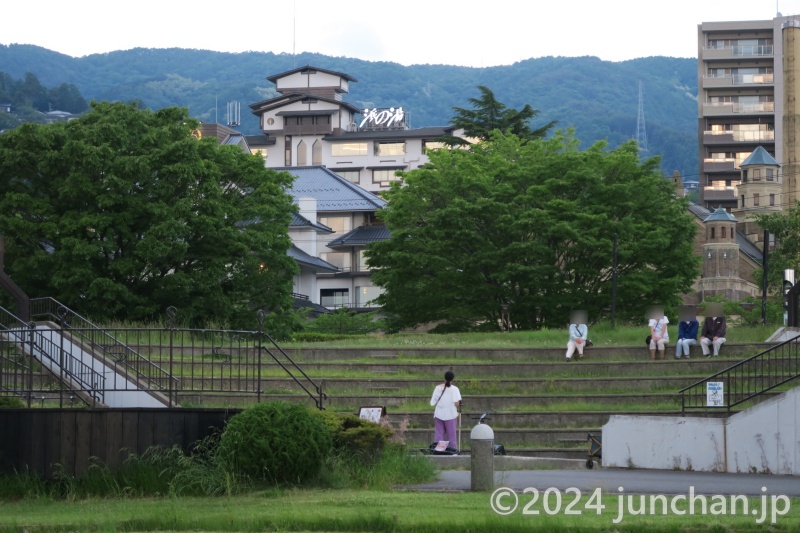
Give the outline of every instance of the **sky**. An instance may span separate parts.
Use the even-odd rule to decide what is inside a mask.
[[[469,0],[285,0],[232,2],[171,0],[41,0],[37,2],[3,2],[0,44],[33,44],[75,57],[134,48],[189,48],[231,52],[258,51],[279,53],[310,52],[375,61],[388,61],[403,64],[441,64],[480,67],[511,64],[524,59],[548,56],[596,56],[604,60],[618,61],[647,56],[697,57],[697,26],[700,22],[772,19],[778,10],[785,16],[800,15],[800,0]]]

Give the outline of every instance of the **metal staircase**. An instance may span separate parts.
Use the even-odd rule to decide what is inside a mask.
[[[800,337],[795,337],[767,349],[753,356],[680,390],[683,414],[689,412],[724,413],[730,414],[734,407],[747,407],[746,403],[754,403],[765,398],[765,393],[779,389],[800,377]]]
[[[119,407],[169,407],[177,405],[178,380],[170,374],[113,336],[52,298],[31,299],[31,317],[35,320],[27,323],[0,307],[0,338],[8,348],[3,353],[3,360],[0,366],[0,382],[5,391],[13,390],[30,401],[34,394],[45,396],[41,387],[34,387],[34,377],[41,381],[41,373],[49,374],[74,393],[88,405]],[[26,381],[22,376],[27,371]]]

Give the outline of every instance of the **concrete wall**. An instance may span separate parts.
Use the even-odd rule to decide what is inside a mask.
[[[725,420],[713,418],[641,416],[612,415],[608,423],[603,426],[602,466],[607,467],[660,469],[669,470],[724,471],[725,453]]]
[[[669,417],[647,416],[612,416],[603,428],[602,465],[607,467],[705,471],[769,473],[787,475],[800,475],[800,386],[788,392],[728,418]]]
[[[793,475],[800,475],[800,425],[797,420],[800,413],[800,386],[780,396],[761,403],[754,407],[729,418],[727,425],[728,449],[728,472],[754,472]]]

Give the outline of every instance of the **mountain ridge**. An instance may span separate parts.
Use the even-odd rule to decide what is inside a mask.
[[[0,45],[0,70],[18,79],[31,71],[47,86],[72,82],[86,99],[136,101],[153,108],[179,105],[204,122],[224,121],[225,102],[236,100],[244,106],[278,95],[267,77],[300,66],[309,65],[347,73],[357,79],[343,99],[360,108],[402,106],[410,116],[412,127],[441,126],[450,122],[453,106],[469,107],[468,98],[478,96],[477,85],[488,86],[502,103],[518,109],[528,103],[541,112],[531,126],[557,120],[556,129],[574,128],[584,148],[599,140],[606,140],[612,149],[636,134],[639,80],[643,82],[649,151],[642,156],[661,155],[663,172],[678,170],[690,181],[697,176],[697,59],[656,56],[612,62],[589,56],[572,57],[552,56],[522,60],[509,65],[485,67],[464,67],[448,65],[403,65],[385,61],[371,61],[312,53],[226,52],[178,48],[138,48],[73,57],[32,44]],[[257,119],[245,110],[239,130],[249,134],[259,133]]]

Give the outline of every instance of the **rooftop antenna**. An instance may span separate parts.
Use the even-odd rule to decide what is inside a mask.
[[[293,59],[293,69],[296,68],[296,0],[294,0],[293,3],[293,55],[292,53]]]
[[[643,83],[640,79],[639,84],[638,110],[636,136],[636,141],[640,151],[648,151],[646,127],[645,121],[643,101]]]
[[[238,127],[241,122],[241,111],[240,102],[236,101],[232,101],[227,103],[227,125],[231,127]]]

